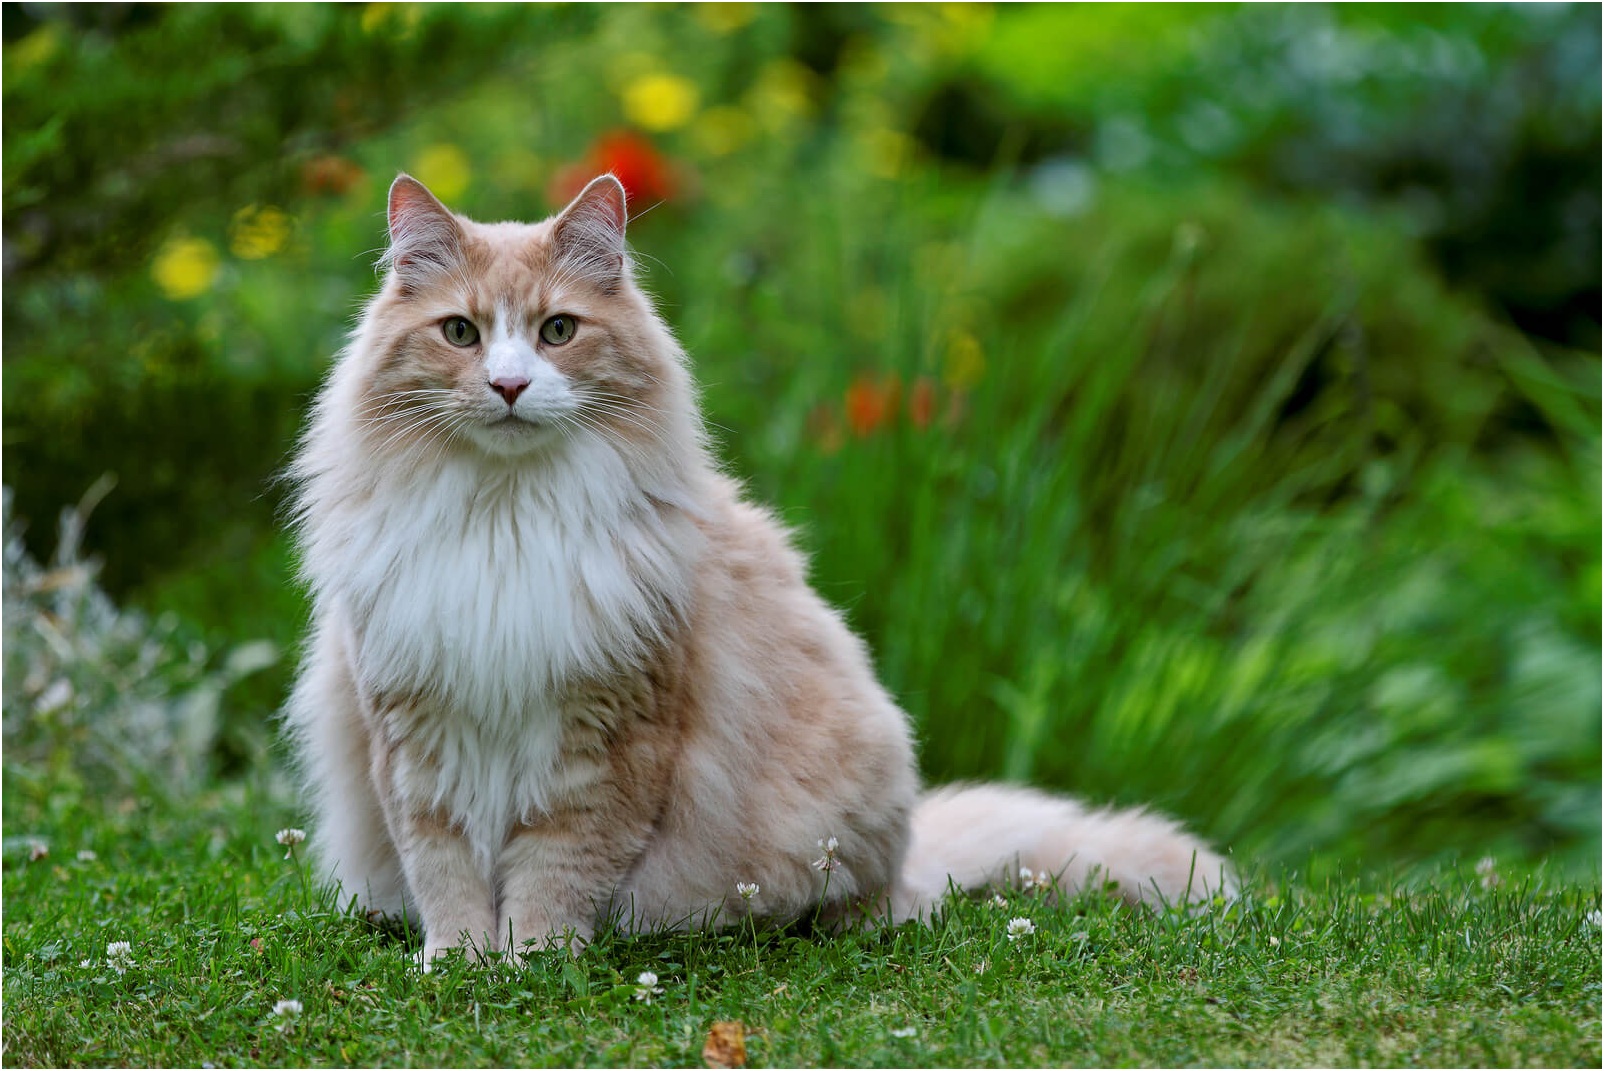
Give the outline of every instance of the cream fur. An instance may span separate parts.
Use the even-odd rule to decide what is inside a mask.
[[[1074,801],[987,785],[920,795],[907,720],[875,680],[866,649],[806,583],[804,563],[772,516],[746,502],[710,460],[684,355],[632,280],[623,240],[623,190],[610,176],[596,181],[562,214],[542,224],[477,224],[452,214],[405,176],[392,188],[387,279],[325,385],[293,468],[303,574],[314,599],[314,625],[287,717],[317,814],[313,843],[326,874],[368,909],[422,920],[426,959],[465,941],[486,948],[582,943],[609,914],[629,928],[719,925],[751,912],[776,919],[860,909],[901,919],[932,913],[952,880],[966,889],[1000,881],[1023,864],[1077,886],[1097,867],[1131,899],[1196,897],[1227,883],[1222,860],[1170,821],[1140,812],[1088,812]],[[540,326],[559,313],[579,325],[568,343],[548,344]],[[459,315],[475,326],[476,342],[453,346],[441,325]],[[750,905],[734,892],[740,881],[761,886]],[[829,867],[820,841],[837,840]]]

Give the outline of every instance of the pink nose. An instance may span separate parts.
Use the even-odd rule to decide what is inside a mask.
[[[506,401],[509,406],[513,405],[519,397],[529,385],[529,379],[504,377],[491,380],[489,386]]]

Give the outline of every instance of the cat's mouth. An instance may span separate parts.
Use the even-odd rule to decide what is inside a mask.
[[[510,411],[486,422],[486,426],[497,429],[515,431],[524,428],[540,427],[548,422],[539,414],[523,414]]]
[[[531,451],[544,449],[560,438],[557,434],[558,427],[550,413],[526,413],[504,412],[470,425],[468,429],[470,436],[482,450],[496,456],[521,456]]]
[[[549,404],[541,406],[504,407],[499,413],[486,414],[482,425],[497,431],[513,433],[530,430],[548,430],[557,425],[569,413],[562,406]]]

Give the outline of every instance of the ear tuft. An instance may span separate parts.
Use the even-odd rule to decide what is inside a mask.
[[[409,290],[429,274],[456,269],[462,258],[463,232],[456,218],[421,182],[404,173],[398,176],[390,188],[388,200],[388,225],[390,244],[380,262],[391,269]]]
[[[625,236],[627,225],[627,198],[624,186],[610,172],[593,179],[558,216],[553,232],[553,241],[559,263],[576,277],[586,279],[606,292],[612,293],[624,282],[628,264]]]

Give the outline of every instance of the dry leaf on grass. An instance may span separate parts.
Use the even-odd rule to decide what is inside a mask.
[[[741,1021],[716,1021],[711,1026],[702,1053],[704,1063],[711,1068],[742,1068],[746,1066],[745,1027]]]

